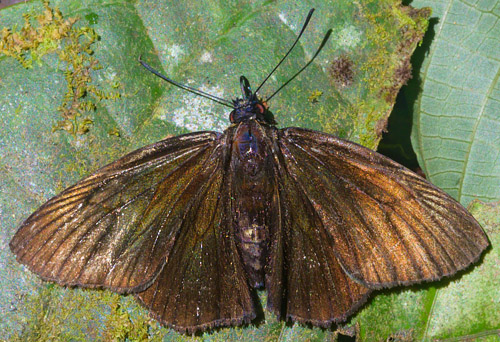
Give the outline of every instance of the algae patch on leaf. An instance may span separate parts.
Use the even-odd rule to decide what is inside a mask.
[[[93,55],[94,50],[90,47],[100,38],[92,28],[83,26],[77,28],[75,24],[79,19],[75,17],[65,19],[59,9],[50,7],[49,1],[45,1],[43,13],[38,14],[28,13],[23,15],[24,19],[24,26],[19,30],[3,27],[1,31],[0,46],[0,53],[16,59],[23,67],[28,69],[33,68],[33,61],[41,65],[43,56],[50,54],[56,55],[62,68],[67,84],[67,89],[62,102],[58,109],[63,119],[53,126],[53,131],[64,130],[74,135],[85,134],[94,121],[87,114],[96,110],[96,102],[105,99],[115,99],[121,96],[118,92],[104,92],[92,84],[92,71],[101,68],[98,61]]]

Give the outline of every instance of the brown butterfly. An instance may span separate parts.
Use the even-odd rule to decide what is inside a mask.
[[[169,80],[142,62],[145,67],[178,86],[232,107],[231,124],[224,133],[196,132],[163,140],[133,152],[97,171],[48,201],[24,221],[9,245],[19,261],[43,279],[63,285],[108,289],[120,293],[133,293],[158,321],[181,332],[202,331],[212,327],[236,325],[251,321],[256,315],[255,289],[265,287],[268,292],[267,308],[281,318],[323,327],[345,320],[363,304],[372,290],[435,280],[451,275],[475,262],[490,242],[475,219],[453,198],[401,165],[367,148],[325,133],[299,128],[278,129],[265,101],[259,99],[244,76],[240,80],[243,96],[232,103]],[[297,39],[283,59],[289,54],[302,34],[312,14],[311,10]],[[325,44],[330,30],[313,59]]]

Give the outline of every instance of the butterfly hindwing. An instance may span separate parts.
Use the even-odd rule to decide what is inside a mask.
[[[276,175],[278,187],[278,201],[275,214],[280,218],[277,227],[271,230],[271,242],[269,254],[269,263],[267,268],[266,287],[268,291],[268,308],[280,317],[284,316],[294,321],[328,327],[333,322],[343,321],[366,300],[371,291],[353,280],[344,272],[333,251],[332,240],[307,196],[302,190],[296,179],[289,175],[275,138],[275,145]]]
[[[232,175],[227,166],[227,154],[223,150],[229,145],[223,144],[218,148],[219,153],[215,154],[211,162],[215,166],[208,180],[200,185],[200,194],[186,211],[180,229],[179,236],[174,245],[165,266],[153,284],[146,291],[135,294],[137,298],[152,314],[156,319],[178,331],[192,333],[199,330],[205,330],[211,327],[237,325],[255,318],[254,305],[247,278],[236,246],[232,213],[234,198],[231,192],[231,179]]]
[[[334,255],[349,276],[368,287],[375,288],[414,283],[439,279],[463,269],[478,259],[481,253],[488,245],[487,237],[477,222],[461,205],[445,193],[404,167],[377,153],[361,146],[324,133],[297,128],[287,128],[279,131],[279,147],[284,159],[284,167],[297,186],[297,192],[306,199],[324,227]]]
[[[199,195],[198,188],[208,179],[215,166],[208,163],[214,156],[219,134],[211,132],[200,132],[164,140],[135,151],[104,167],[51,199],[30,216],[22,225],[9,245],[19,261],[46,280],[50,280],[65,285],[77,285],[87,287],[105,287],[120,292],[140,291],[149,286],[163,266],[176,239],[186,209]]]
[[[305,323],[311,323],[318,326],[328,326],[333,322],[343,321],[364,302],[370,293],[369,289],[355,282],[344,272],[333,251],[331,241],[319,218],[305,194],[300,189],[293,179],[286,177],[281,178],[280,205],[283,218],[282,232],[283,248],[283,258],[282,271],[284,276],[282,280],[269,278],[268,288],[270,300],[274,303],[282,299],[281,308],[290,320]],[[280,308],[275,305],[270,306],[279,314]]]

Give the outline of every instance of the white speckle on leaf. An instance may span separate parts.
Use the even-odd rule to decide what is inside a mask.
[[[347,48],[353,48],[357,46],[360,42],[361,40],[361,35],[362,33],[356,29],[356,27],[352,25],[349,25],[345,27],[339,32],[338,31],[337,39],[337,43],[338,43],[340,47]]]
[[[168,46],[167,49],[168,54],[171,58],[177,62],[180,56],[184,55],[185,53],[181,46],[179,45],[173,44],[175,45]]]
[[[77,138],[78,139],[75,139],[73,146],[77,148],[80,148],[84,146],[84,144],[81,139]]]
[[[117,74],[117,72],[111,67],[107,67],[103,72],[98,74],[98,80],[101,81],[107,80],[112,81],[116,78]]]
[[[224,111],[223,107],[212,101],[203,97],[190,93],[185,93],[181,100],[182,105],[180,105],[178,109],[174,110],[173,121],[177,126],[186,128],[191,131],[210,130],[223,131],[229,124],[227,111]],[[207,93],[223,98],[224,96],[223,89],[217,86],[202,86],[199,89]]]
[[[288,22],[283,12],[282,12],[278,14],[279,19],[286,25],[288,24]]]
[[[290,24],[285,15],[285,13],[281,12],[278,15],[279,19],[287,26],[291,29],[295,31],[296,29],[296,25],[294,24]]]
[[[206,51],[205,51],[200,58],[200,62],[203,63],[212,63],[212,56],[210,52]]]

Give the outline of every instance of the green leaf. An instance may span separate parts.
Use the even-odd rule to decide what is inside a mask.
[[[300,126],[334,133],[374,148],[378,142],[400,86],[404,82],[410,56],[425,30],[427,11],[413,11],[400,5],[398,1],[360,1],[345,1],[299,3],[295,1],[242,1],[234,2],[152,1],[144,2],[114,1],[54,1],[51,6],[59,6],[64,16],[81,18],[75,25],[92,27],[101,37],[91,48],[103,68],[92,73],[94,86],[105,91],[120,91],[121,99],[95,101],[98,110],[88,113],[93,121],[87,133],[75,136],[64,131],[52,132],[52,127],[62,118],[57,110],[63,100],[67,88],[61,62],[55,55],[45,54],[27,71],[13,58],[0,56],[0,150],[0,189],[0,235],[2,247],[0,251],[2,298],[1,304],[0,338],[15,340],[111,340],[116,339],[141,340],[145,335],[154,340],[183,340],[188,338],[160,326],[132,298],[107,292],[65,288],[42,282],[16,263],[7,246],[18,225],[43,202],[90,172],[132,150],[165,137],[193,130],[210,129],[222,130],[228,123],[228,109],[161,82],[138,65],[138,56],[175,80],[229,99],[239,96],[239,75],[244,74],[255,87],[279,61],[296,37],[310,7],[317,9],[304,37],[290,57],[265,86],[261,95],[269,95],[305,64],[315,52],[328,29],[333,28],[332,38],[314,63],[269,103],[281,127]],[[385,294],[375,293],[372,299],[343,330],[347,333],[359,331],[362,340],[384,339],[390,336],[430,336],[426,329],[434,315],[435,290],[423,291],[397,289]],[[202,338],[215,341],[230,340],[334,340],[338,332],[282,323],[268,313],[260,324],[203,334]],[[23,24],[22,13],[40,13],[43,7],[41,2],[19,4],[0,11],[1,27],[20,28]],[[433,284],[441,291],[450,281]],[[265,292],[260,292],[261,300],[265,304]]]
[[[500,35],[500,2],[496,0],[488,0],[471,3],[456,0],[436,1],[415,0],[414,6],[430,6],[433,10],[433,18],[431,22],[432,42],[420,69],[419,79],[412,85],[422,90],[415,102],[414,123],[412,135],[412,142],[417,154],[420,165],[429,179],[465,205],[474,199],[493,201],[500,199],[500,59],[500,45],[498,39]]]
[[[480,222],[488,236],[493,247],[483,257],[480,264],[472,271],[465,272],[462,277],[445,287],[440,288],[433,301],[424,336],[429,340],[458,338],[463,339],[468,338],[472,340],[497,341],[500,331],[500,288],[499,284],[500,264],[500,251],[498,247],[500,243],[500,203],[486,204],[477,201],[470,204],[470,211]]]
[[[496,202],[500,197],[500,126],[498,42],[497,38],[500,34],[498,20],[500,4],[497,0],[481,2],[473,5],[458,1],[425,1],[417,0],[411,3],[415,7],[428,6],[433,9],[430,26],[422,47],[418,49],[411,62],[418,72],[405,90],[406,100],[414,107],[406,109],[413,114],[412,141],[421,166],[427,176],[433,183],[447,191],[465,205],[476,199]],[[420,302],[425,307],[417,321],[409,321],[403,331],[410,332],[415,340],[479,340],[497,341],[500,328],[500,319],[496,313],[500,310],[498,299],[498,224],[481,217],[479,212],[471,211],[481,223],[490,238],[492,248],[474,269],[467,271],[463,277],[453,277],[451,283],[443,282],[427,291],[414,293],[393,293],[375,298],[386,303],[399,303],[387,310],[367,316],[373,318],[374,314],[384,315],[393,310],[395,318],[400,316],[401,311],[408,312],[406,298]],[[385,338],[389,329],[367,329],[367,340],[374,338]],[[498,208],[490,212],[494,219],[499,217]]]

